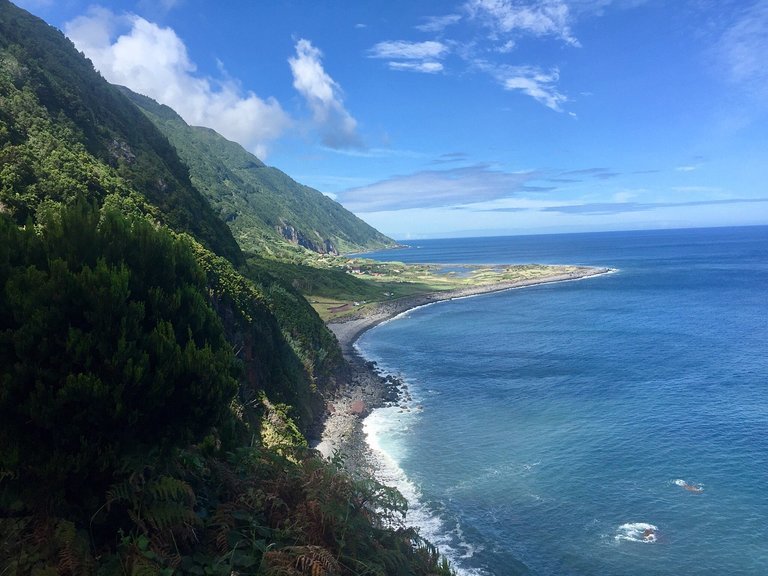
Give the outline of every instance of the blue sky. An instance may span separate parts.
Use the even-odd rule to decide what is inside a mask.
[[[210,126],[300,181],[329,195],[382,231],[398,239],[436,237],[734,225],[768,224],[768,0],[491,0],[354,2],[350,1],[124,0],[98,2],[75,0],[20,0],[16,3],[64,31],[107,78],[172,106],[191,124]]]

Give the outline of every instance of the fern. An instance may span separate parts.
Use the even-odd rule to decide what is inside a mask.
[[[171,500],[179,502],[189,502],[193,507],[195,502],[195,495],[193,490],[187,483],[182,480],[168,476],[162,476],[147,483],[147,491],[152,498],[159,501],[167,500]]]
[[[32,574],[62,576],[87,576],[94,573],[95,564],[90,554],[88,542],[85,536],[77,531],[76,526],[70,521],[50,516],[36,516],[17,519],[0,519],[0,574]]]
[[[300,574],[310,576],[326,576],[336,574],[340,571],[339,564],[331,552],[325,548],[318,546],[295,546],[283,548],[281,551],[287,553],[295,558],[294,567]]]

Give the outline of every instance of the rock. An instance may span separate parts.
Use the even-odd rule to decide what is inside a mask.
[[[353,414],[362,415],[366,410],[365,402],[362,400],[356,400],[351,403],[350,410]]]

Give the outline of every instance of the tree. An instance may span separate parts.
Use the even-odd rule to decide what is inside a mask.
[[[55,209],[39,217],[41,224],[20,229],[6,217],[0,218],[0,485],[3,489],[0,504],[54,504],[58,501],[82,502],[92,494],[98,496],[115,480],[117,471],[154,454],[161,456],[176,447],[200,440],[220,420],[236,390],[234,358],[219,319],[206,300],[205,276],[196,263],[190,244],[140,218],[128,219],[109,209],[102,212],[82,203],[66,209]]]

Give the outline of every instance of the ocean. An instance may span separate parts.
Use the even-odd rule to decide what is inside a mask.
[[[397,486],[410,501],[408,520],[444,552],[461,575],[768,575],[768,226],[418,241],[406,248],[367,255],[379,259],[411,262],[580,264],[614,268],[616,272],[583,280],[538,286],[433,304],[408,312],[365,333],[356,344],[363,355],[407,383],[409,398],[402,407],[377,408],[364,422],[368,441],[380,458],[382,480]]]

